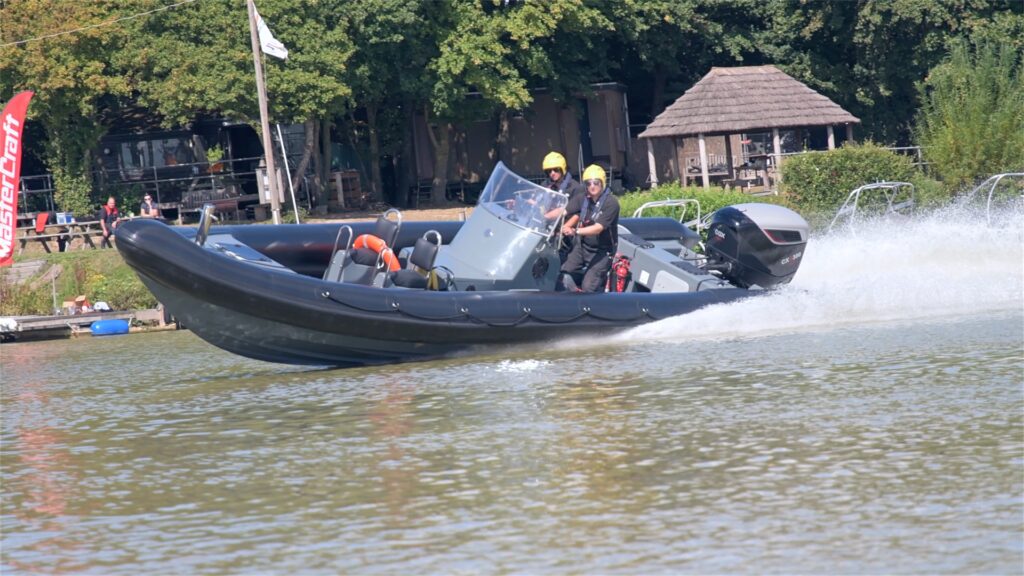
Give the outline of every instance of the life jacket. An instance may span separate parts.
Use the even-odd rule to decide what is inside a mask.
[[[611,192],[610,188],[606,187],[602,193],[598,198],[596,202],[592,202],[589,194],[585,195],[582,204],[580,213],[581,217],[576,227],[592,225],[600,213],[603,203]],[[591,213],[591,204],[593,204],[593,210]]]
[[[592,201],[590,195],[585,193],[582,202],[576,229],[594,224],[601,213],[604,203],[611,194],[611,189],[606,187],[596,201]],[[593,247],[599,246],[601,237],[608,233],[611,243],[609,251],[614,252],[617,248],[617,230],[613,226],[611,229],[604,231],[598,236],[578,237],[584,244]]]
[[[110,209],[107,205],[103,205],[102,208],[104,216],[103,220],[116,220],[119,213],[117,208]]]

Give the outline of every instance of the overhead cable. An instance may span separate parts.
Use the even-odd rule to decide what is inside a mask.
[[[164,11],[195,2],[199,0],[183,0],[176,3],[151,10],[115,19],[70,30],[25,39],[7,43],[0,44],[0,48],[25,44],[30,42],[72,34],[96,28],[102,27]]]

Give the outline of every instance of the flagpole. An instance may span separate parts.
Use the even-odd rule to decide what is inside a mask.
[[[261,66],[260,45],[257,34],[257,26],[255,8],[252,0],[246,0],[247,7],[253,56],[254,62],[258,95],[263,145],[265,153],[267,173],[270,189],[272,213],[272,220],[274,224],[281,224],[281,219],[278,188],[270,128],[268,117],[268,107],[265,86]]]

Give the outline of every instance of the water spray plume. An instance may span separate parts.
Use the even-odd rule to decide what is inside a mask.
[[[776,333],[827,329],[840,325],[882,323],[1024,309],[1024,214],[1018,204],[1004,209],[990,218],[975,208],[960,206],[913,217],[858,222],[856,229],[844,229],[810,239],[802,266],[791,284],[768,296],[715,306],[633,330],[620,337],[625,340],[682,340],[751,337]]]

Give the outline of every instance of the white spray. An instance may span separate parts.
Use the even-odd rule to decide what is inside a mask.
[[[648,339],[659,340],[731,338],[785,332],[821,329],[841,325],[899,321],[999,311],[1024,309],[1024,218],[1018,208],[987,225],[985,216],[966,209],[954,208],[912,218],[858,223],[856,228],[810,237],[803,262],[792,283],[768,296],[710,307],[633,330],[621,337],[627,340]]]

